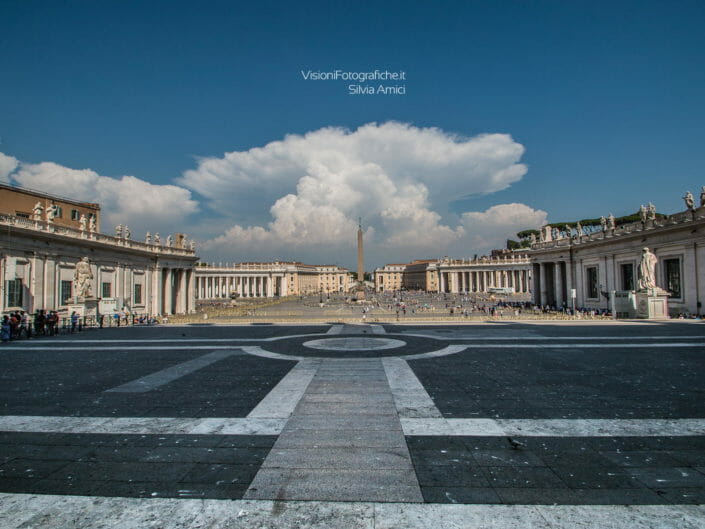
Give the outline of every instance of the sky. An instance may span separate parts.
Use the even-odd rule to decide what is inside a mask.
[[[663,214],[684,210],[682,196],[688,189],[697,196],[705,181],[705,3],[701,1],[586,1],[288,2],[72,1],[0,0],[0,181],[102,204],[103,232],[112,232],[117,223],[129,225],[134,237],[182,232],[197,240],[197,254],[206,262],[233,262],[276,259],[355,266],[357,219],[362,218],[367,269],[417,258],[470,257],[504,245],[517,231],[553,222],[635,213],[640,205],[652,201]],[[307,72],[398,72],[398,80],[313,80]],[[350,85],[397,93],[351,94]]]

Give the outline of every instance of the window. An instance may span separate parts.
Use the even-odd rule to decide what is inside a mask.
[[[71,300],[72,296],[72,281],[62,280],[60,283],[60,305],[66,305]]]
[[[102,289],[102,298],[111,298],[112,296],[112,284],[109,282],[104,282],[103,281],[101,291]]]
[[[587,298],[598,298],[598,271],[597,267],[587,267],[586,270],[586,286]]]
[[[627,264],[621,264],[622,290],[635,290],[634,275],[634,266],[632,262]]]
[[[142,304],[142,285],[140,284],[135,284],[134,287],[134,299],[133,304],[138,305]]]
[[[56,214],[55,217],[58,218],[62,218],[63,216],[63,212],[62,207],[58,206],[57,206],[56,210]]]
[[[78,210],[74,209],[72,209],[71,212],[71,220],[79,220],[80,218],[80,213]]]
[[[680,258],[663,259],[665,283],[665,289],[670,292],[672,298],[682,298]]]
[[[8,307],[22,307],[22,281],[23,280],[19,279],[6,280],[7,302]]]

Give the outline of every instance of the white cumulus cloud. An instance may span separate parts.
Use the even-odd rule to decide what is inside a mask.
[[[24,187],[46,191],[47,193],[70,197],[76,200],[95,202],[101,204],[102,231],[110,232],[117,223],[129,225],[134,233],[152,232],[160,230],[164,232],[183,231],[185,218],[196,211],[198,204],[192,198],[189,190],[173,185],[156,185],[132,176],[124,176],[117,178],[102,176],[90,169],[73,169],[51,162],[43,162],[36,164],[19,162],[10,177],[12,182]]]
[[[468,228],[447,212],[449,202],[463,196],[496,192],[521,179],[528,169],[520,161],[525,148],[506,134],[484,134],[469,138],[454,135],[435,128],[421,128],[402,123],[366,124],[353,131],[332,127],[324,128],[301,135],[290,135],[279,141],[245,151],[227,153],[221,158],[201,158],[196,168],[185,172],[178,182],[206,197],[211,208],[232,220],[232,226],[222,235],[205,243],[205,250],[222,253],[223,248],[245,253],[258,252],[257,245],[265,243],[284,250],[309,246],[346,247],[353,240],[358,217],[362,217],[367,226],[366,237],[372,246],[418,251],[437,252],[463,240]]]
[[[14,172],[17,167],[19,162],[16,158],[0,153],[0,182],[5,183],[10,183],[10,175]]]

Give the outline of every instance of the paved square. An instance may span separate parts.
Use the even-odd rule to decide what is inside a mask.
[[[588,323],[574,324],[378,325],[244,326],[203,325],[109,329],[8,344],[0,349],[2,380],[0,387],[0,527],[144,527],[158,519],[162,527],[574,527],[703,527],[705,521],[705,413],[705,325],[692,322],[644,323]]]

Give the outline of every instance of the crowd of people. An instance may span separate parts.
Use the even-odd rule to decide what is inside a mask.
[[[155,316],[132,314],[125,308],[119,311],[115,311],[111,314],[100,314],[96,320],[92,318],[84,318],[75,311],[63,318],[58,311],[47,311],[39,308],[32,316],[23,310],[15,311],[3,316],[0,328],[0,338],[2,342],[20,339],[28,339],[39,336],[54,336],[62,332],[80,332],[84,326],[97,326],[101,328],[108,326],[149,325],[160,323],[159,319]]]

